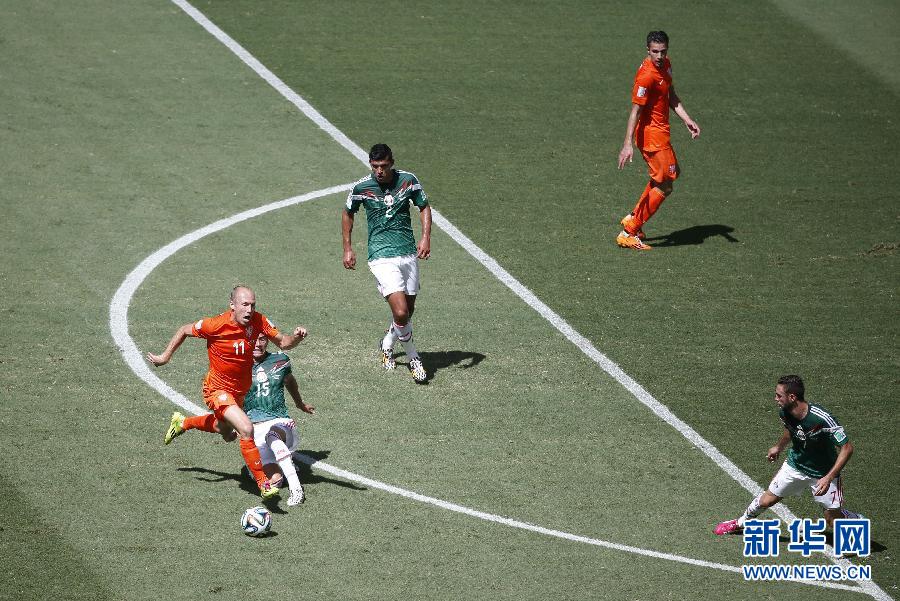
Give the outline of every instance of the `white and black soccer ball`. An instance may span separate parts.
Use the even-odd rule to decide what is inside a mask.
[[[258,537],[267,533],[271,529],[272,517],[270,511],[261,505],[247,509],[241,517],[241,527],[244,533],[249,536]]]

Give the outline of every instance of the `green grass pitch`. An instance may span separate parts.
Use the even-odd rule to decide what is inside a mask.
[[[129,306],[129,333],[141,352],[161,349],[178,325],[224,310],[227,291],[239,281],[255,287],[262,310],[283,327],[304,324],[312,334],[292,355],[302,391],[318,415],[300,417],[303,453],[339,469],[465,508],[604,543],[586,544],[447,510],[315,467],[300,467],[309,500],[299,510],[273,503],[274,536],[254,540],[240,534],[240,512],[257,502],[236,446],[194,431],[163,447],[162,435],[174,405],[131,372],[110,334],[109,304],[127,276],[148,256],[186,234],[249,209],[356,180],[366,168],[172,2],[9,2],[0,9],[0,105],[2,109],[0,278],[7,292],[5,350],[0,357],[0,507],[0,600],[270,599],[274,594],[331,599],[867,599],[866,593],[792,583],[745,583],[739,573],[708,566],[744,564],[740,538],[712,536],[712,525],[743,510],[750,496],[733,478],[632,395],[448,236],[436,228],[415,321],[416,340],[432,373],[428,386],[416,386],[406,374],[379,372],[373,346],[388,317],[364,265],[351,274],[340,267],[341,192],[247,219],[187,245],[145,275]],[[847,505],[872,519],[874,552],[866,561],[882,594],[897,598],[899,456],[896,443],[898,244],[898,79],[884,50],[900,12],[890,1],[866,0],[852,10],[837,2],[671,3],[663,14],[613,2],[257,2],[198,1],[195,6],[359,146],[389,142],[399,167],[417,173],[437,210],[594,346],[757,483],[765,486],[774,472],[764,454],[780,433],[772,386],[783,372],[802,373],[811,398],[834,411],[858,449],[845,472]],[[633,77],[647,30],[667,29],[677,90],[704,133],[693,142],[673,116],[673,142],[685,172],[647,229],[654,251],[629,253],[614,246],[617,224],[645,183],[643,163],[616,170]],[[195,404],[205,364],[203,345],[191,339],[157,376]],[[797,516],[818,517],[819,510],[806,497],[787,502]],[[785,551],[778,563],[828,563]],[[364,224],[357,220],[356,252],[364,254]]]

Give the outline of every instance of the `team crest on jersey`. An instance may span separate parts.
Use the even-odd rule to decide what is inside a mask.
[[[383,199],[384,204],[388,207],[392,207],[394,204],[395,200],[393,196],[389,193],[386,193]]]
[[[259,367],[256,373],[255,379],[259,383],[264,383],[268,381],[268,375],[263,367]]]
[[[796,430],[795,434],[798,439],[802,441],[806,441],[807,437],[807,436],[802,427],[803,426],[798,426]]]

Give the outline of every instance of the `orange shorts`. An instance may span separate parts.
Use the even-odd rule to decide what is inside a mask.
[[[224,421],[224,413],[229,406],[237,406],[242,408],[242,402],[238,402],[233,394],[222,390],[215,390],[210,392],[204,391],[204,400],[207,406],[214,414],[219,421]],[[240,398],[243,400],[243,394]]]
[[[680,173],[680,169],[672,146],[656,151],[641,151],[643,157],[648,166],[649,175],[651,180],[658,183],[665,181],[674,181]]]

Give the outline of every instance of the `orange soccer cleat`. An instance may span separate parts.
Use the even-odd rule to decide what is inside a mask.
[[[650,250],[652,247],[644,243],[638,236],[630,234],[624,230],[617,236],[616,241],[617,245],[623,248],[631,248],[637,250]]]

